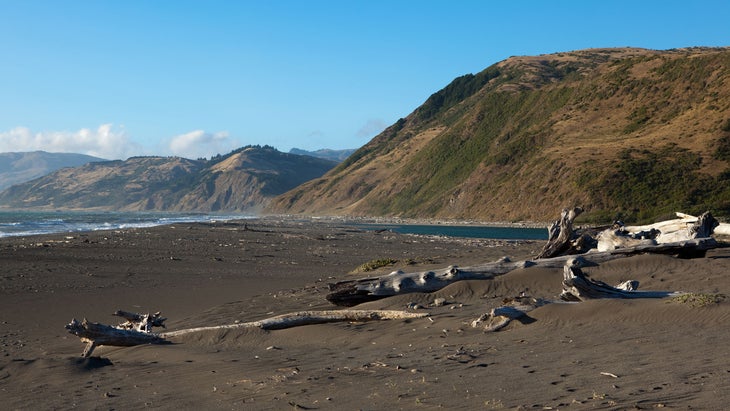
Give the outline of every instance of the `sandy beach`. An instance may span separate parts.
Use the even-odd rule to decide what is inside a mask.
[[[414,303],[431,316],[418,319],[311,325],[282,330],[238,329],[201,332],[171,339],[172,344],[97,348],[90,359],[80,358],[84,345],[63,327],[73,318],[116,325],[120,319],[111,315],[117,309],[143,313],[161,311],[169,330],[244,322],[302,310],[338,309],[326,301],[327,283],[387,273],[393,270],[417,271],[490,262],[505,256],[517,261],[535,256],[544,243],[426,237],[362,230],[338,222],[265,218],[242,222],[173,225],[152,228],[0,239],[0,396],[4,409],[229,409],[274,410],[309,409],[336,410],[431,409],[726,409],[730,398],[730,303],[725,299],[703,306],[669,299],[601,300],[572,304],[552,303],[529,312],[529,318],[494,333],[470,326],[474,319],[520,294],[555,301],[561,289],[562,269],[526,268],[489,280],[462,281],[432,293],[401,295],[363,304],[353,308],[405,310]],[[717,295],[730,293],[730,248],[710,250],[704,258],[682,259],[664,255],[644,255],[615,260],[585,270],[591,277],[612,284],[631,279],[640,281],[640,290],[676,290]],[[351,273],[361,264],[386,257],[398,262],[373,273]],[[445,298],[446,304],[434,307],[436,298]]]

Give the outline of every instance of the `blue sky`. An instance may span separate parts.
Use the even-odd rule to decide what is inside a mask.
[[[405,116],[457,76],[477,72],[512,55],[535,55],[588,48],[628,46],[661,49],[695,46],[730,46],[730,2],[724,1],[434,1],[357,1],[277,0],[232,1],[71,1],[0,0],[0,152],[38,150],[87,153],[111,159],[139,155],[179,155],[190,158],[207,157],[249,144],[269,144],[279,149],[359,148],[387,126]]]

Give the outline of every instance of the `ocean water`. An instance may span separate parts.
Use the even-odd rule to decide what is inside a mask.
[[[0,211],[0,237],[23,236],[46,234],[152,227],[179,223],[216,222],[255,218],[251,215],[235,214],[175,213],[151,212],[79,212],[57,211]],[[515,240],[547,240],[547,229],[515,227],[495,227],[460,225],[423,225],[401,224],[366,224],[356,223],[351,225],[362,229],[375,230],[385,229],[404,234],[431,235],[455,237]]]
[[[454,237],[492,239],[513,240],[548,240],[548,234],[547,228],[509,227],[498,227],[471,225],[443,225],[439,224],[429,225],[397,224],[358,224],[359,227],[367,229],[379,230],[383,229],[392,231],[403,234],[431,235]]]
[[[0,238],[12,236],[23,236],[58,233],[68,233],[88,231],[151,227],[178,223],[195,222],[231,221],[229,220],[253,218],[249,215],[226,215],[195,213],[128,212],[78,212],[56,211],[0,211]]]

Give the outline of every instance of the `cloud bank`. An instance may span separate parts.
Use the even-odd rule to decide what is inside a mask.
[[[139,155],[143,148],[130,140],[122,127],[115,127],[111,124],[103,124],[95,130],[84,128],[77,131],[64,131],[34,132],[25,127],[17,127],[8,131],[0,132],[0,152],[23,152],[40,150],[50,152],[78,153],[90,155],[106,159],[125,159],[132,155]]]
[[[190,132],[173,137],[168,143],[167,148],[173,155],[189,158],[208,158],[218,154],[225,154],[241,146],[237,140],[231,138],[227,131],[212,133],[201,130],[195,130]]]
[[[95,129],[83,128],[77,131],[48,131],[36,132],[26,127],[17,127],[7,131],[0,131],[0,152],[18,152],[41,151],[85,154],[111,160],[120,159],[126,159],[132,156],[145,155],[171,155],[194,159],[204,157],[208,158],[217,154],[225,154],[241,146],[240,142],[230,137],[227,131],[212,133],[201,130],[196,130],[170,138],[155,147],[145,147],[133,141],[125,131],[123,127],[119,127],[112,124],[104,124]]]

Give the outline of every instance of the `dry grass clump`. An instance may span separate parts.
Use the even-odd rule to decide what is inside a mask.
[[[670,301],[676,303],[689,305],[689,306],[694,308],[699,307],[704,307],[722,302],[727,296],[723,294],[695,293],[687,293],[672,298]]]
[[[359,266],[354,270],[350,273],[357,273],[368,272],[376,270],[383,267],[395,264],[398,260],[390,258],[381,258],[379,259],[374,259],[363,264]]]

